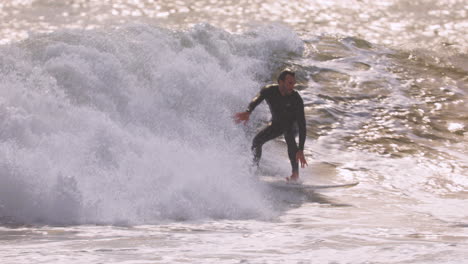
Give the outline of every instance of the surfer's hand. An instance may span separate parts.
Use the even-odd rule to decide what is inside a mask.
[[[304,154],[302,150],[298,150],[300,151],[297,151],[296,156],[296,161],[299,161],[301,166],[301,168],[305,168],[303,167],[308,166],[308,164],[305,158]]]
[[[236,124],[242,123],[243,121],[245,126],[248,121],[249,121],[250,113],[251,112],[239,112],[241,113],[236,113],[234,117],[234,120]]]

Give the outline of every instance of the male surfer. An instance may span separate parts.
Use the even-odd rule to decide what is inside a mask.
[[[294,90],[295,82],[295,72],[289,70],[285,70],[280,73],[277,82],[279,83],[265,86],[261,90],[248,106],[246,111],[234,114],[236,123],[244,122],[245,125],[250,117],[251,112],[264,100],[268,103],[272,117],[272,121],[253,138],[252,150],[254,155],[254,161],[257,165],[261,157],[263,144],[283,134],[287,144],[288,154],[292,168],[292,176],[285,178],[289,181],[297,181],[299,177],[299,171],[298,160],[303,168],[307,163],[303,153],[306,136],[306,126],[303,101],[298,92]],[[294,124],[297,124],[299,131],[299,147],[296,142]]]

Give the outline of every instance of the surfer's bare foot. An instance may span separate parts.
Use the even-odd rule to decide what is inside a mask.
[[[286,178],[287,181],[291,181],[294,182],[298,181],[299,177],[299,176],[298,172],[293,172],[291,176],[287,177]]]

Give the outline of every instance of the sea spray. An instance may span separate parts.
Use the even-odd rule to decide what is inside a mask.
[[[151,223],[167,219],[186,220],[213,218],[266,218],[273,213],[267,199],[254,183],[251,170],[250,141],[243,128],[232,123],[232,113],[242,110],[248,100],[281,64],[273,58],[282,54],[302,53],[302,42],[290,29],[280,26],[269,26],[240,35],[234,35],[202,23],[186,31],[175,31],[142,25],[134,25],[118,29],[102,29],[98,31],[65,31],[33,36],[19,43],[13,43],[0,49],[0,73],[2,81],[0,85],[0,121],[2,128],[0,135],[0,201],[2,218],[11,218],[20,223],[70,224],[79,223]]]

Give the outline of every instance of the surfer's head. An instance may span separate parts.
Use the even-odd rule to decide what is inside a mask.
[[[277,80],[280,88],[281,93],[284,94],[288,95],[291,94],[294,89],[294,86],[296,82],[295,77],[295,72],[292,71],[288,69],[284,70],[279,74],[279,75]]]

